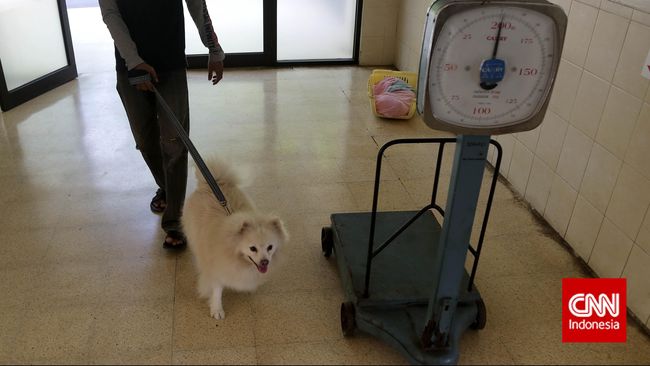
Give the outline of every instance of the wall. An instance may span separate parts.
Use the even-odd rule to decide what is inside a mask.
[[[615,2],[626,5],[635,9],[650,13],[650,2],[646,0],[611,0]]]
[[[650,137],[650,96],[649,81],[641,77],[641,70],[645,57],[650,49],[650,14],[606,0],[553,0],[564,8],[569,17],[566,43],[555,89],[544,123],[534,131],[497,137],[505,151],[502,173],[512,185],[549,223],[600,277],[626,277],[628,281],[628,307],[650,327]],[[417,71],[424,22],[429,1],[417,0],[403,0],[399,5],[397,28],[395,65],[402,70]]]
[[[432,1],[430,0],[404,0],[400,5],[398,17],[398,23],[396,45],[396,56],[395,65],[399,70],[418,72],[420,56],[420,50],[422,46],[422,38],[427,11]]]
[[[395,65],[395,51],[397,32],[397,16],[399,12],[400,4],[400,0],[367,0],[363,2],[361,36],[359,62],[362,65]]]

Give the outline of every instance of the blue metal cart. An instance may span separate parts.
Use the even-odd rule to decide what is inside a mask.
[[[341,326],[344,336],[350,336],[358,329],[377,337],[399,349],[412,364],[452,364],[458,361],[459,336],[468,328],[481,329],[486,325],[486,307],[474,283],[501,162],[501,147],[497,142],[483,136],[461,136],[457,138],[434,138],[393,140],[384,145],[378,152],[372,211],[360,213],[338,213],[331,215],[331,227],[322,228],[322,251],[328,259],[334,252],[347,298],[341,305]],[[382,158],[389,146],[424,143],[438,145],[438,150],[431,201],[419,211],[395,212],[377,212]],[[433,212],[445,218],[445,210],[437,204],[440,173],[445,147],[449,144],[457,144],[456,157],[448,199],[447,212],[459,210],[458,205],[476,204],[483,174],[488,143],[496,148],[496,161],[478,241],[475,246],[470,245],[468,232],[466,245],[460,245],[462,254],[442,245],[441,237],[444,231]],[[458,164],[477,143],[476,139],[483,142],[476,158],[468,157],[474,164],[472,175],[480,174],[480,178],[468,180],[478,183],[478,187],[464,187],[463,172],[468,163]],[[473,254],[474,260],[470,273],[464,270],[466,252]],[[452,262],[464,269],[448,270],[444,264]],[[446,283],[450,285],[451,296],[442,295]],[[476,192],[475,197],[466,194],[467,188]],[[470,233],[474,215],[469,220]]]

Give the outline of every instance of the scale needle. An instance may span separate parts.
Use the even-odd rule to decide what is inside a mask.
[[[492,57],[492,59],[496,59],[497,54],[500,41],[500,37],[502,29],[504,25],[505,14],[502,14],[501,20],[500,21],[498,25],[498,30],[494,47]]]
[[[503,79],[503,70],[505,67],[504,61],[497,59],[497,55],[500,42],[501,34],[504,25],[505,13],[501,13],[501,18],[497,26],[498,29],[491,59],[484,60],[481,66],[481,80],[480,87],[485,90],[491,90],[497,87],[499,82]],[[495,70],[500,70],[500,75],[494,71]],[[495,74],[500,76],[495,76]]]

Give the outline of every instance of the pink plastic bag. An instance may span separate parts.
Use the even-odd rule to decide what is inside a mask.
[[[398,79],[394,77],[386,77],[373,86],[373,96],[377,96],[386,92],[389,87],[397,82]]]
[[[375,99],[375,108],[378,114],[384,117],[391,118],[395,118],[407,116],[410,112],[411,106],[415,99],[415,94],[412,90],[408,90],[404,88],[397,88],[400,90],[389,91],[393,85],[405,84],[402,80],[394,77],[386,77],[373,86],[373,92]]]
[[[377,95],[375,98],[375,104],[377,112],[382,116],[391,118],[398,117],[404,117],[410,112],[412,101],[413,103],[414,98],[411,92],[405,91],[397,91],[399,92],[394,92]]]

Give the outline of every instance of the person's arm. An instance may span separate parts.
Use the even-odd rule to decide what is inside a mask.
[[[99,0],[99,4],[103,20],[107,27],[121,56],[125,60],[127,68],[130,73],[137,73],[139,69],[141,72],[145,72],[151,75],[152,80],[158,81],[157,75],[155,69],[149,65],[139,56],[136,45],[131,37],[128,29],[120,13],[116,0]],[[148,81],[135,85],[138,90],[146,90],[153,91],[152,83]]]
[[[225,54],[219,43],[217,35],[214,31],[205,0],[185,0],[187,5],[188,10],[197,28],[203,44],[208,48],[209,52],[208,70],[209,72],[208,78],[215,84],[222,78],[223,72],[223,61],[225,58]]]
[[[116,0],[99,0],[99,4],[103,20],[107,27],[121,56],[125,59],[127,67],[130,70],[134,68],[138,65],[145,62],[139,55],[135,44],[130,35],[128,28],[122,18]]]

